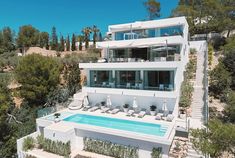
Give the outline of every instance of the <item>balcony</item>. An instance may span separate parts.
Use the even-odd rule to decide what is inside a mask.
[[[130,24],[130,29],[125,31],[115,32],[114,40],[125,40],[138,39],[147,38],[160,37],[175,36],[179,35],[183,37],[183,26],[174,26],[159,28],[141,29],[133,29]]]
[[[89,87],[107,88],[126,89],[144,90],[159,91],[174,91],[174,71],[152,71],[146,70],[142,71],[138,70],[131,70],[127,71],[123,70],[117,70],[113,71],[109,70],[91,70],[89,71],[90,75],[89,83]]]

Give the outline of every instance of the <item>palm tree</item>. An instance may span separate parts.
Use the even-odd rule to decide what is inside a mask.
[[[99,33],[100,31],[95,24],[94,26],[93,24],[92,32],[93,30],[93,41],[94,49],[96,47],[96,43],[98,35],[98,31]]]
[[[81,52],[82,48],[82,43],[84,40],[84,36],[80,35],[78,37],[79,45],[79,49]]]
[[[82,31],[83,35],[84,33],[85,48],[87,49],[89,46],[90,34],[92,30],[90,27],[85,27]]]

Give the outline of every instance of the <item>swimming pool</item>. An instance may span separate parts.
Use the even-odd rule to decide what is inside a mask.
[[[159,124],[147,123],[143,122],[133,121],[121,119],[104,117],[100,116],[96,116],[81,114],[76,114],[63,119],[65,121],[74,122],[80,124],[84,124],[98,126],[108,128],[116,129],[120,130],[133,132],[151,135],[163,137],[168,129],[167,126],[163,126]]]

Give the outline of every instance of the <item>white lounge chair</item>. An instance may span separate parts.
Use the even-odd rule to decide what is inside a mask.
[[[129,110],[127,114],[125,115],[128,116],[132,116],[133,115],[135,111],[133,110]]]
[[[168,114],[166,118],[167,121],[172,122],[172,121],[174,118],[175,117],[171,114]]]
[[[157,120],[161,120],[163,115],[162,113],[158,113],[155,118]]]
[[[146,112],[146,110],[141,110],[138,115],[139,118],[143,118],[145,116]]]
[[[85,107],[81,110],[83,111],[87,111],[91,108],[92,108],[91,104],[90,104],[86,106],[83,106]]]
[[[115,114],[119,112],[120,110],[120,108],[116,108],[112,110],[111,111],[110,113],[112,114]]]
[[[99,109],[100,108],[98,102],[96,105],[89,109],[91,110],[88,111],[93,112]]]
[[[110,108],[106,107],[104,107],[101,111],[101,113],[104,113],[110,110]]]
[[[67,107],[71,110],[77,110],[82,108],[82,101],[80,100],[75,100]]]

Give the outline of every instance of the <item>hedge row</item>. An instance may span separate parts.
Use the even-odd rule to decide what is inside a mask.
[[[138,148],[136,147],[127,146],[113,143],[108,141],[97,140],[95,139],[84,137],[83,142],[84,140],[84,150],[87,151],[96,153],[104,155],[111,156],[117,158],[138,158]]]

